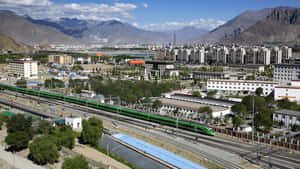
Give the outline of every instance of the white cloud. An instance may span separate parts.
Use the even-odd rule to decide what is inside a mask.
[[[144,8],[148,8],[148,4],[146,3],[142,3],[142,5]]]
[[[132,26],[139,27],[138,23],[135,22],[131,24],[134,25]]]
[[[65,3],[67,4],[59,3],[55,3],[48,0],[0,0],[0,10],[10,10],[20,15],[28,15],[36,19],[43,19],[48,18],[52,19],[67,18],[87,19],[100,20],[106,20],[115,19],[119,20],[126,19],[133,19],[134,17],[129,13],[137,8],[136,5],[128,3],[122,3],[116,2],[111,5],[106,4],[86,3],[81,4],[73,3]]]
[[[182,22],[170,21],[160,24],[153,24],[145,25],[144,28],[152,30],[162,30],[179,29],[187,26],[191,26],[208,30],[211,30],[225,23],[225,21],[212,19],[206,19],[200,18],[200,19],[188,21],[189,22]]]
[[[0,0],[0,2],[10,4],[20,5],[24,5],[29,6],[29,5],[34,6],[43,6],[50,5],[53,3],[47,0]]]

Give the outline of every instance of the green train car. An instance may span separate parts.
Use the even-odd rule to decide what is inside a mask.
[[[90,101],[73,97],[57,94],[47,92],[28,89],[24,88],[20,88],[13,86],[2,84],[0,84],[0,89],[3,89],[17,92],[32,95],[59,100],[60,100],[72,103],[86,106],[110,112],[116,113],[127,116],[139,119],[156,123],[169,126],[176,127],[176,123],[178,123],[178,128],[190,131],[204,134],[214,136],[215,132],[210,128],[208,126],[190,122],[185,121],[181,121],[179,120],[178,122],[174,119],[143,112],[138,111],[120,107]]]

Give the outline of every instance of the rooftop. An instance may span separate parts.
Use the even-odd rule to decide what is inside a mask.
[[[175,93],[169,97],[171,97],[171,98],[185,101],[189,102],[193,102],[212,105],[226,107],[230,107],[237,103],[237,102],[226,100],[217,99],[211,98],[203,98],[196,96],[192,96],[191,94],[181,93]]]
[[[11,116],[17,115],[15,113],[8,111],[2,111],[4,112],[0,112],[0,115],[6,115],[10,117]]]
[[[163,105],[168,105],[176,107],[180,107],[190,109],[197,111],[200,107],[204,107],[208,106],[212,108],[213,112],[223,111],[227,109],[228,108],[226,108],[219,106],[213,106],[205,104],[198,103],[192,102],[184,101],[173,99],[163,98],[158,99],[161,101]]]
[[[251,80],[253,81],[249,80],[230,80],[216,79],[211,79],[207,80],[210,81],[225,82],[233,82],[248,83],[256,83],[271,84],[279,84],[278,82],[268,81],[255,81]]]
[[[199,165],[181,157],[173,153],[145,142],[137,139],[133,137],[126,135],[122,133],[112,134],[113,137],[122,141],[150,155],[160,159],[165,162],[170,164],[178,168],[185,169],[205,169],[204,167],[200,166]]]
[[[300,86],[289,86],[285,85],[287,86],[277,86],[274,88],[279,88],[292,89],[300,89]]]
[[[152,60],[150,61],[146,61],[146,64],[174,64],[174,61],[166,61],[156,60]]]
[[[299,116],[300,118],[300,111],[296,111],[292,110],[282,109],[283,110],[278,110],[273,113],[282,114],[283,114],[295,116]]]
[[[36,61],[35,61],[30,58],[25,58],[23,59],[18,59],[10,60],[10,63],[25,63],[38,62]]]

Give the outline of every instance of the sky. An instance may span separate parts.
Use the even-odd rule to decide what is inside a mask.
[[[113,19],[129,23],[139,28],[150,30],[169,30],[180,29],[187,26],[192,26],[208,30],[211,30],[225,23],[246,10],[259,10],[265,8],[272,8],[280,6],[300,7],[300,0],[0,0],[0,10],[9,10],[21,15],[28,15],[35,19],[46,19],[57,20],[62,17],[69,18],[73,18],[89,20],[97,20],[101,21]]]

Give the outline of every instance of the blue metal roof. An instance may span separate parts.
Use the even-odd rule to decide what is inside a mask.
[[[124,134],[122,133],[117,133],[112,135],[113,137],[118,139],[142,151],[153,156],[162,160],[172,165],[181,169],[205,169],[204,167],[200,166],[173,153],[145,142],[132,137]]]
[[[28,80],[27,85],[43,85],[44,83],[44,82],[30,81],[29,82]]]

